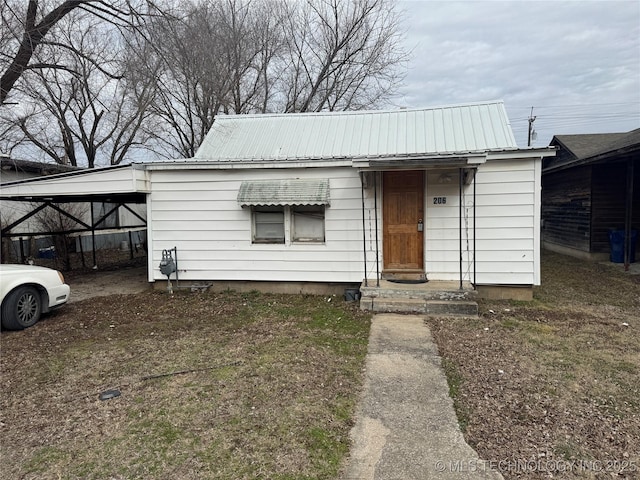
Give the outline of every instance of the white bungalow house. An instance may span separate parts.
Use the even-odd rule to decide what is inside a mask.
[[[518,149],[502,101],[411,110],[219,116],[194,158],[122,166],[2,185],[1,199],[62,195],[67,199],[94,196],[113,201],[119,196],[145,198],[147,207],[148,277],[150,282],[167,281],[158,268],[165,250],[175,249],[180,284],[204,282],[227,288],[284,288],[289,291],[310,291],[318,287],[355,285],[380,278],[463,282],[471,284],[482,293],[518,297],[540,283],[540,211],[542,158],[554,155],[553,147]]]

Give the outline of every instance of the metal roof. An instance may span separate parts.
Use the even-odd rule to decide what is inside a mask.
[[[407,110],[301,113],[248,115],[217,115],[213,126],[195,155],[194,160],[235,161],[300,159],[368,158],[456,153],[483,152],[493,150],[518,149],[502,100],[480,103]]]
[[[283,179],[285,180],[242,181],[237,198],[238,202],[241,206],[251,206],[316,205],[329,205],[329,179]]]

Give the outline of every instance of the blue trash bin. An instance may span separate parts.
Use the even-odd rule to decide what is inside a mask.
[[[56,258],[56,253],[55,248],[56,247],[53,246],[46,248],[40,248],[38,252],[38,258],[47,259],[52,259]]]
[[[625,230],[609,230],[610,250],[610,261],[614,263],[624,263],[624,248]],[[630,263],[635,263],[635,248],[637,240],[637,230],[631,230],[631,240]]]

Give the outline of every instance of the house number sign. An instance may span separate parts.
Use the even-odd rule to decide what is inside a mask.
[[[441,197],[433,197],[433,205],[445,205],[447,202],[447,197],[445,196]]]

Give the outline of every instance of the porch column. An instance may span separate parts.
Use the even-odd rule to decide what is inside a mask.
[[[464,171],[461,167],[459,170],[459,289],[463,291],[463,246],[462,231],[463,199],[462,195],[463,189],[463,177]]]
[[[364,269],[364,282],[365,286],[368,286],[367,262],[366,245],[366,231],[365,208],[365,199],[364,176],[365,172],[360,172],[361,186],[362,213],[362,221],[363,243],[363,247]]]
[[[378,218],[378,206],[377,204],[378,190],[377,186],[378,182],[378,173],[377,170],[374,174],[374,208],[375,230],[376,258],[376,286],[380,287],[379,255]]]

